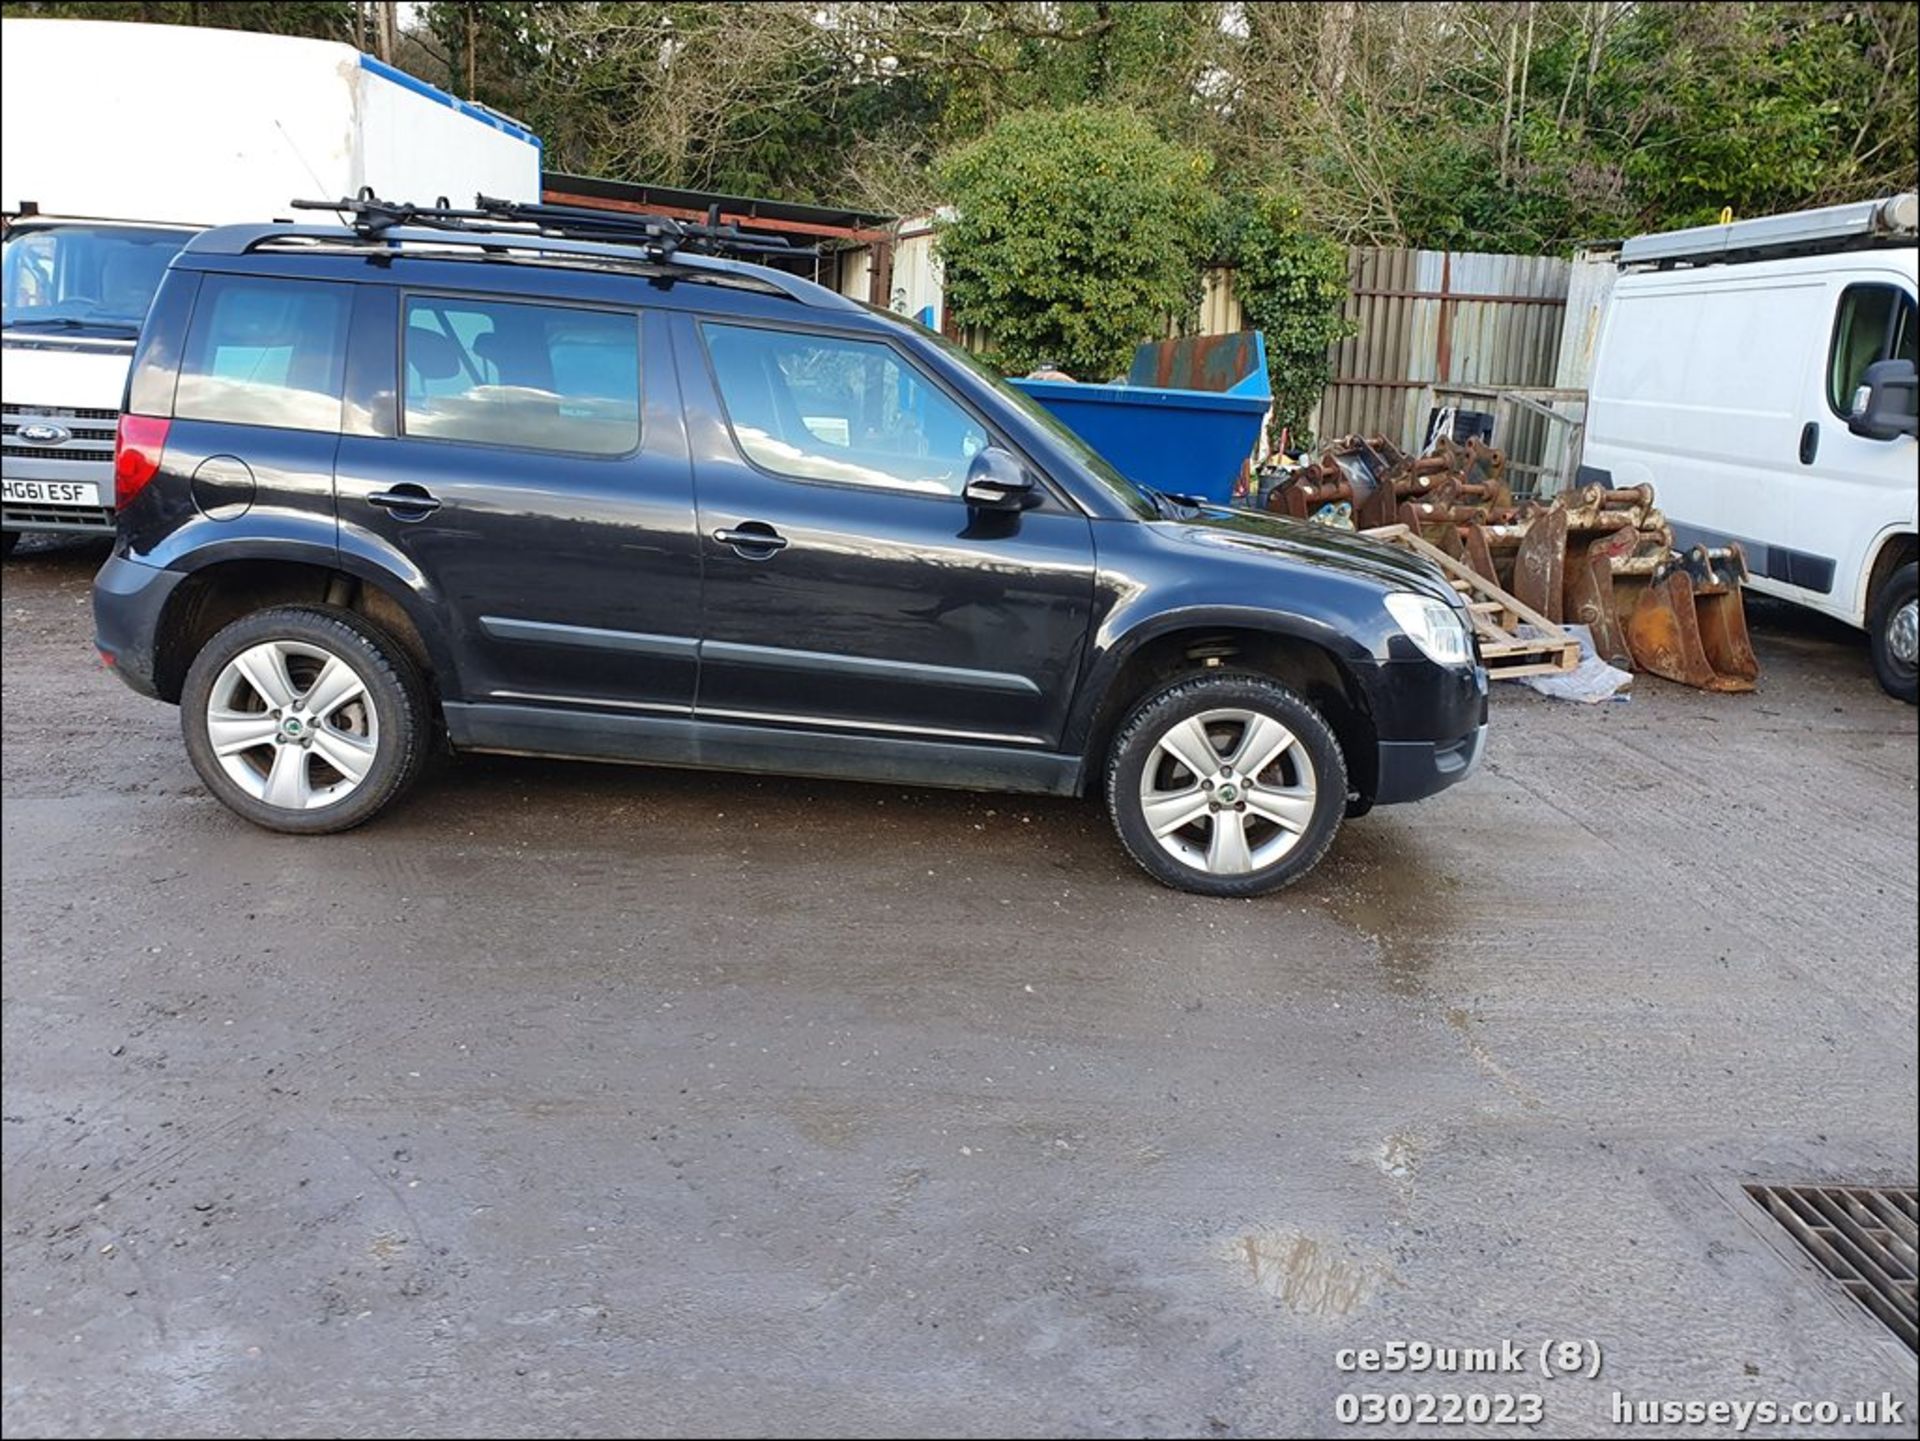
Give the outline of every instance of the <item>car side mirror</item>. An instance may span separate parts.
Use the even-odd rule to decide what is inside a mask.
[[[1015,456],[1005,449],[990,446],[975,454],[969,466],[962,497],[974,509],[996,511],[1020,511],[1038,503],[1040,498],[1032,476]]]
[[[1854,396],[1847,427],[1853,434],[1874,440],[1891,440],[1901,436],[1920,436],[1920,384],[1916,378],[1916,363],[1908,359],[1891,359],[1872,363],[1866,369]]]

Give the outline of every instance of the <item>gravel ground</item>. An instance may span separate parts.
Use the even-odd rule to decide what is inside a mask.
[[[1335,1422],[1343,1391],[1542,1395],[1546,1434],[1608,1433],[1613,1400],[1903,1400],[1902,1425],[1793,1434],[1914,1435],[1914,1357],[1797,1257],[1739,1188],[1748,1179],[1913,1185],[1916,1172],[1916,718],[1874,687],[1858,636],[1778,607],[1752,607],[1765,678],[1757,696],[1718,699],[1643,679],[1631,703],[1581,708],[1500,686],[1488,765],[1463,788],[1351,823],[1307,882],[1261,902],[1209,902],[1160,889],[1132,867],[1090,804],[506,759],[450,762],[394,814],[352,835],[299,841],[250,829],[201,792],[168,708],[133,696],[92,662],[87,590],[99,547],[34,543],[4,567],[4,1417],[6,1434],[1366,1434]],[[1405,1339],[1476,1347],[1593,1339],[1601,1377],[1343,1375],[1338,1350]]]

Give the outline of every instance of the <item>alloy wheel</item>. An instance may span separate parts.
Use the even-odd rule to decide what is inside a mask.
[[[231,659],[216,678],[206,706],[207,739],[221,768],[246,794],[267,805],[290,810],[309,810],[335,804],[356,790],[375,763],[379,742],[378,715],[364,678],[345,659],[307,641],[275,640],[254,645]]]
[[[1289,728],[1271,716],[1250,709],[1222,707],[1176,722],[1158,738],[1140,777],[1140,804],[1148,828],[1159,845],[1182,864],[1219,876],[1241,875],[1267,868],[1292,851],[1312,821],[1318,797],[1316,773],[1306,748]]]

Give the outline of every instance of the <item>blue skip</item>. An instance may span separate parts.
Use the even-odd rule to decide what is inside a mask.
[[[1131,480],[1166,491],[1196,495],[1221,504],[1229,503],[1243,470],[1254,454],[1261,427],[1272,402],[1263,337],[1257,330],[1219,336],[1187,337],[1138,347],[1125,383],[1087,384],[1041,379],[1014,379],[1010,383],[1032,396]]]

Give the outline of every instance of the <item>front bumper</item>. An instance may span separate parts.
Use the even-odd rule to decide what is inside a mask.
[[[185,577],[184,573],[154,568],[117,553],[109,557],[94,580],[92,593],[95,624],[95,644],[103,659],[128,686],[143,696],[160,697],[156,675],[156,649],[162,616],[175,588]]]
[[[1379,805],[1411,802],[1431,796],[1467,778],[1477,766],[1484,751],[1489,710],[1487,675],[1483,667],[1443,667],[1420,658],[1382,663],[1365,676],[1377,742],[1377,772],[1369,803]]]
[[[43,413],[41,408],[8,403],[4,408],[7,455],[0,462],[0,481],[57,486],[70,482],[92,487],[95,505],[71,504],[63,500],[27,499],[11,494],[0,496],[0,526],[9,531],[50,531],[76,533],[111,533],[115,530],[113,451],[115,411]],[[75,432],[73,438],[56,446],[20,445],[18,431],[39,422]],[[9,345],[8,370],[16,363],[16,347]]]
[[[107,535],[114,534],[116,527],[115,511],[110,507],[58,507],[7,503],[0,510],[0,528],[9,531],[36,531]]]
[[[1391,804],[1421,800],[1465,780],[1478,766],[1484,754],[1488,728],[1484,721],[1466,736],[1449,743],[1417,742],[1379,742],[1378,776],[1374,804]]]

